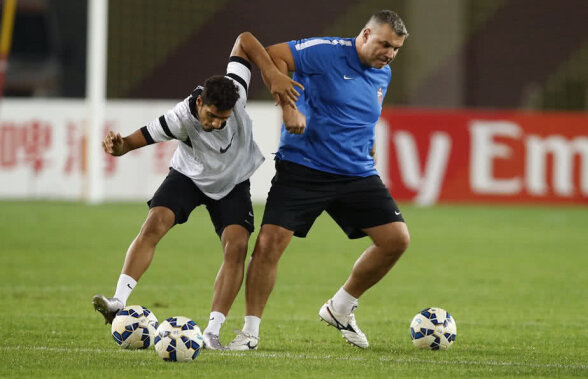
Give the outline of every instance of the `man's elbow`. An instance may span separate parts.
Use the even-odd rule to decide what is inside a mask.
[[[246,31],[239,34],[236,40],[236,44],[240,46],[241,47],[244,51],[249,44],[254,38],[253,34],[250,32]]]
[[[238,56],[243,58],[250,61],[248,54],[248,50],[250,45],[250,41],[253,35],[249,32],[241,32],[237,37],[234,44],[233,48],[231,52],[231,56]]]
[[[245,38],[245,39],[254,37],[252,33],[248,31],[245,31],[239,34],[238,39]]]

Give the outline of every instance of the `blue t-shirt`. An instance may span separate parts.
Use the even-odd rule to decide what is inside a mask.
[[[375,126],[381,114],[382,104],[391,76],[389,65],[379,69],[363,65],[360,61],[355,46],[355,38],[320,37],[288,42],[296,68],[293,78],[306,87],[297,101],[298,110],[306,116],[306,129],[302,135],[289,134],[282,125],[280,145],[276,155],[280,159],[291,161],[318,170],[343,175],[364,177],[377,174],[374,160],[369,154],[374,144],[375,136]]]

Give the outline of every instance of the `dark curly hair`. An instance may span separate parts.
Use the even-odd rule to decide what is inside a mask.
[[[219,111],[223,111],[232,109],[239,98],[238,89],[231,79],[220,75],[215,75],[205,80],[204,87],[201,97],[204,105],[215,105]]]

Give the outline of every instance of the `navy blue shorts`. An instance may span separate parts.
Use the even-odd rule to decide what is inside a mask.
[[[220,238],[225,227],[233,224],[242,225],[252,234],[254,230],[254,218],[250,192],[250,182],[247,180],[235,186],[231,192],[221,199],[215,200],[208,197],[197,187],[191,179],[171,167],[168,175],[155,193],[152,199],[147,202],[150,208],[161,206],[171,209],[175,216],[174,224],[181,224],[186,222],[191,212],[198,206],[204,204],[208,211],[217,234]]]
[[[271,224],[280,226],[292,231],[296,237],[305,237],[318,216],[325,211],[333,218],[350,239],[365,237],[363,229],[382,225],[393,222],[405,222],[397,206],[388,189],[377,175],[365,177],[352,177],[328,173],[303,166],[292,162],[281,160],[276,160],[276,173],[272,181],[265,208],[262,224]]]

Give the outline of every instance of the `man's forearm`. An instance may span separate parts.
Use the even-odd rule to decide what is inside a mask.
[[[122,155],[139,148],[146,146],[147,142],[143,134],[140,129],[139,129],[131,134],[123,138]]]

